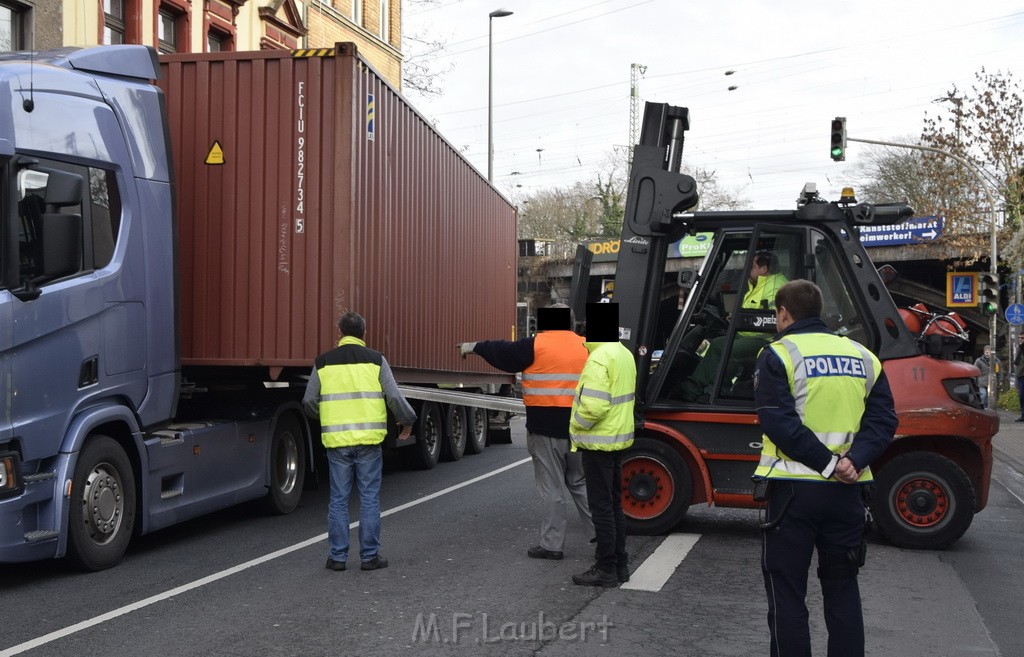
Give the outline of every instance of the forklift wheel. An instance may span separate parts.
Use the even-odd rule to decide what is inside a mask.
[[[627,533],[635,535],[654,535],[667,533],[683,519],[692,499],[692,483],[689,469],[684,459],[670,446],[662,441],[646,437],[639,437],[625,455],[622,468],[622,505],[626,520]]]

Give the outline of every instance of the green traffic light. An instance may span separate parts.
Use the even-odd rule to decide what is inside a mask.
[[[831,156],[834,158],[838,157],[842,155],[843,155],[843,149],[840,147],[833,147],[831,151]]]
[[[984,314],[989,315],[995,315],[998,310],[998,305],[994,302],[989,301],[981,303],[981,309]]]

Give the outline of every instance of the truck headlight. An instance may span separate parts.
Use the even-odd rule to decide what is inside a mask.
[[[20,471],[20,458],[17,452],[4,452],[0,454],[0,498],[11,496],[18,494],[22,490]]]
[[[958,402],[978,408],[982,408],[981,398],[975,380],[970,378],[962,379],[949,379],[942,381],[947,392],[952,399]]]

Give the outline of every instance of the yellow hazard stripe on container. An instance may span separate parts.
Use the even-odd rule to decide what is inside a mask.
[[[319,48],[315,49],[300,49],[292,50],[291,54],[293,58],[320,57],[331,57],[335,56],[335,52],[333,48]]]

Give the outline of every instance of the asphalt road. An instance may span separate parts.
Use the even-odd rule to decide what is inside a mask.
[[[595,589],[572,585],[570,576],[590,566],[593,548],[578,522],[571,525],[564,561],[528,560],[525,549],[537,542],[537,501],[520,421],[513,445],[500,445],[427,472],[387,469],[383,489],[383,552],[392,563],[386,570],[361,572],[354,555],[345,573],[324,570],[326,490],[307,492],[299,509],[287,517],[266,517],[253,505],[245,505],[138,539],[118,568],[96,574],[71,573],[56,563],[0,565],[0,655],[408,655],[758,655],[767,653],[766,607],[758,562],[759,544],[756,512],[693,507],[677,538],[692,546],[681,561],[663,556],[672,543],[663,537],[629,537],[631,567],[666,579],[660,590]],[[1024,474],[998,460],[990,503],[961,541],[942,552],[906,551],[875,540],[861,576],[869,654],[912,656],[1023,655],[1024,647],[1018,620],[1024,585]],[[812,573],[809,602],[816,654],[824,654],[824,622]]]

